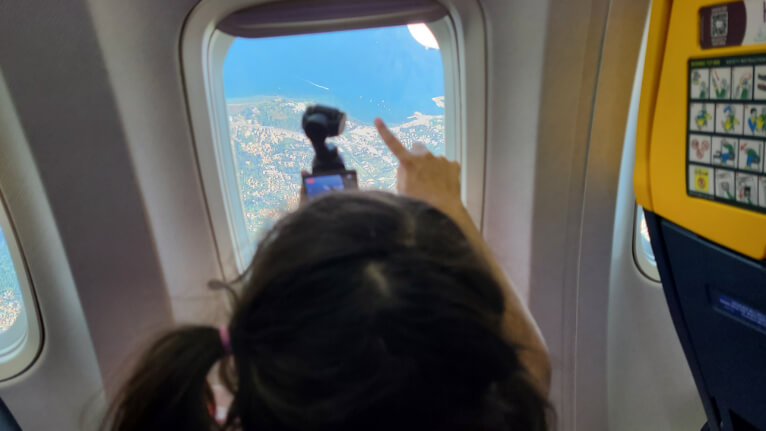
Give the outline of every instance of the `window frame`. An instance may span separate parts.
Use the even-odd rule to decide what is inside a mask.
[[[234,279],[248,264],[256,246],[249,240],[237,184],[237,178],[229,134],[229,126],[223,86],[223,64],[234,37],[216,29],[216,24],[234,11],[266,3],[270,0],[235,0],[231,2],[218,2],[214,0],[203,0],[193,11],[188,20],[182,38],[182,61],[188,106],[202,183],[217,247],[221,269],[225,279]],[[447,11],[446,17],[428,24],[440,44],[445,84],[445,155],[462,163],[462,198],[475,222],[481,227],[484,202],[484,173],[486,142],[486,49],[483,13],[477,1],[440,0]],[[374,20],[368,16],[357,18],[368,28],[391,25],[390,18],[382,25],[376,25]],[[285,35],[276,25],[274,35]],[[405,15],[400,24],[407,24]],[[285,1],[285,7],[290,8],[290,3]],[[461,78],[470,75],[470,81]],[[338,30],[345,29],[339,23]]]
[[[7,244],[20,290],[23,308],[15,323],[8,332],[0,334],[0,382],[10,380],[24,372],[32,366],[42,349],[42,332],[37,303],[33,288],[32,282],[23,252],[17,237],[11,217],[0,189],[0,228]],[[23,322],[23,327],[18,325]]]
[[[644,219],[644,214],[643,209],[640,205],[636,204],[635,205],[633,228],[633,243],[632,250],[635,264],[642,275],[652,281],[660,284],[661,282],[656,262],[652,249],[652,258],[651,260],[644,249],[644,244],[641,237],[641,224]]]

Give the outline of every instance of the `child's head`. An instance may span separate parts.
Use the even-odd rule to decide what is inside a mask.
[[[490,270],[450,219],[425,203],[384,193],[337,193],[322,197],[280,220],[259,244],[258,250],[243,280],[245,288],[229,325],[233,355],[222,363],[222,376],[235,396],[226,429],[261,430],[377,430],[406,429],[473,430],[544,430],[547,403],[534,389],[516,354],[520,347],[509,344],[501,332],[504,295]],[[224,354],[217,328],[181,329],[166,336],[150,351],[121,396],[115,415],[119,430],[158,429],[208,430],[217,428],[206,407],[211,401],[205,375]]]

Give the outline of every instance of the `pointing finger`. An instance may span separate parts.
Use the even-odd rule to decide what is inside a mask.
[[[424,155],[428,153],[430,153],[429,152],[426,146],[421,142],[415,141],[412,145],[411,154],[416,155]]]
[[[396,157],[401,161],[405,160],[410,156],[409,152],[401,143],[390,131],[385,124],[380,118],[375,118],[375,125],[377,130],[384,142],[394,155]]]

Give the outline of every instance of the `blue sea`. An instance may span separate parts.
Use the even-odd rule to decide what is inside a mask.
[[[443,110],[431,99],[444,95],[444,79],[440,50],[427,49],[411,36],[406,26],[255,39],[238,38],[233,42],[224,64],[224,87],[227,101],[234,102],[257,96],[279,96],[292,99],[309,100],[337,107],[348,113],[350,117],[369,123],[379,115],[392,124],[403,122],[416,111],[433,115],[443,114]]]

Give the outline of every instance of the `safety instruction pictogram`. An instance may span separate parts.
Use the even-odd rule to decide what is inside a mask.
[[[736,163],[738,151],[738,139],[730,137],[714,136],[712,138],[712,164],[718,166],[733,168],[737,167]]]
[[[711,200],[756,211],[766,212],[766,124],[766,53],[758,55],[695,59],[689,61],[688,110],[688,124],[686,138],[687,193],[692,196]]]
[[[714,194],[713,187],[713,180],[714,170],[709,167],[697,165],[689,165],[689,189],[696,192],[712,196]]]

